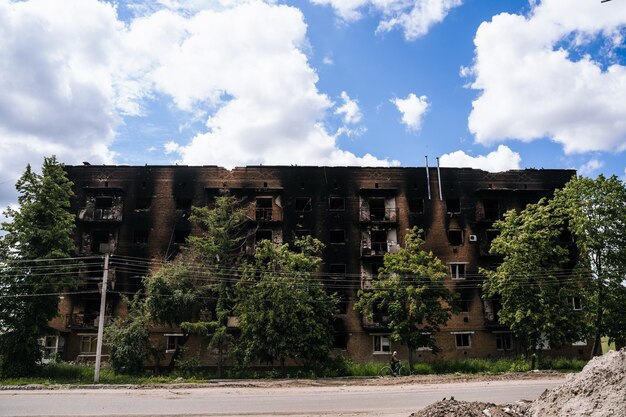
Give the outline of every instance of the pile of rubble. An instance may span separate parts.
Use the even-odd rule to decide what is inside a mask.
[[[575,416],[596,417],[626,417],[626,349],[618,352],[613,351],[591,360],[580,373],[571,375],[565,383],[551,390],[544,392],[538,399],[531,403],[521,402],[509,405],[498,405],[486,403],[449,400],[439,401],[420,411],[411,415],[411,417],[565,417]]]

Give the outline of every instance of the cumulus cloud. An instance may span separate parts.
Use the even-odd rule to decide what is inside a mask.
[[[446,154],[440,157],[440,165],[444,167],[467,167],[485,170],[491,172],[498,172],[510,170],[520,169],[521,156],[504,145],[499,145],[496,150],[486,155],[480,155],[476,157],[471,156],[460,150],[452,153]]]
[[[133,5],[136,14],[126,22],[121,21],[113,4],[91,0],[36,0],[20,1],[0,0],[0,171],[7,181],[0,181],[0,204],[11,199],[12,185],[27,164],[40,165],[44,155],[56,154],[59,160],[72,164],[86,160],[96,163],[114,163],[116,155],[110,151],[117,129],[127,116],[145,116],[153,102],[161,100],[194,121],[202,120],[206,126],[204,132],[165,147],[185,164],[216,164],[228,166],[263,163],[270,164],[388,165],[393,163],[370,155],[358,156],[338,148],[335,135],[326,130],[323,123],[333,103],[317,89],[317,74],[309,64],[305,53],[308,43],[303,15],[297,8],[259,0],[221,1],[195,0],[191,2],[171,0]],[[357,117],[346,108],[345,117]]]
[[[580,153],[592,151],[626,151],[626,66],[611,62],[612,52],[616,46],[623,46],[623,38],[619,33],[626,25],[626,8],[619,2],[600,3],[586,0],[545,0],[540,3],[531,0],[531,11],[528,16],[503,13],[480,25],[475,37],[475,57],[472,69],[462,69],[462,74],[475,76],[471,86],[482,93],[473,103],[473,108],[469,117],[469,128],[478,143],[489,145],[511,139],[527,142],[546,137],[562,145],[566,153]],[[609,43],[594,57],[589,54],[578,56],[578,51],[590,42],[606,39]],[[622,43],[615,43],[615,39],[622,39]]]
[[[594,159],[591,159],[581,166],[578,169],[579,174],[586,176],[590,176],[598,170],[604,167],[604,163],[601,161],[597,159],[593,158]]]
[[[387,32],[397,28],[403,31],[405,39],[414,40],[426,34],[432,26],[444,20],[450,10],[461,5],[463,0],[333,0],[310,0],[314,4],[331,6],[339,18],[345,22],[352,22],[361,18],[365,9],[376,11],[382,15],[376,32]]]
[[[402,115],[402,123],[407,126],[408,130],[416,131],[420,131],[423,117],[430,105],[426,96],[417,97],[414,93],[410,93],[405,99],[395,98],[390,100],[397,108]]]
[[[336,109],[335,112],[336,115],[341,115],[345,124],[355,124],[360,122],[362,118],[362,112],[361,112],[358,104],[358,100],[350,98],[348,94],[344,90],[341,93],[341,99],[343,100],[343,104]]]

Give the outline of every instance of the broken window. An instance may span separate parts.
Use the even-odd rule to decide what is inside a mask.
[[[498,220],[500,217],[500,209],[498,200],[491,199],[483,200],[484,218],[488,220]]]
[[[386,253],[388,248],[387,243],[387,231],[383,230],[371,230],[371,250],[376,254],[382,254]]]
[[[455,229],[451,229],[449,230],[448,231],[448,239],[451,246],[461,246],[463,243],[463,231],[461,230]]]
[[[133,240],[135,244],[144,244],[148,243],[148,239],[149,231],[147,230],[135,230],[133,234]]]
[[[459,302],[460,312],[462,312],[466,313],[470,311],[471,304],[473,295],[472,291],[466,290],[462,290],[458,292],[459,296]]]
[[[569,297],[570,304],[572,305],[573,309],[573,310],[577,311],[582,310],[582,305],[581,298],[576,296],[572,296],[574,297]]]
[[[113,207],[113,197],[107,196],[100,196],[95,198],[95,208],[98,209],[109,209]]]
[[[500,231],[495,229],[490,229],[486,231],[486,239],[488,248],[490,248],[492,243],[494,239],[498,237],[500,233]]]
[[[296,239],[302,239],[308,236],[311,236],[311,234],[310,230],[304,229],[294,230],[294,235]]]
[[[348,332],[342,319],[336,318],[333,322],[333,343],[332,348],[345,350],[347,347],[348,336]]]
[[[344,264],[330,264],[329,268],[329,272],[330,276],[333,280],[337,280],[344,279],[345,277],[346,269],[346,265]]]
[[[345,238],[345,231],[342,229],[336,229],[334,230],[330,230],[330,243],[333,244],[345,244],[346,239]]]
[[[390,339],[385,335],[373,335],[373,353],[377,354],[384,353],[389,353],[391,350],[390,343]]]
[[[185,244],[187,239],[190,235],[190,231],[188,230],[175,230],[174,233],[174,238],[173,243],[178,244]]]
[[[147,197],[138,197],[135,204],[135,209],[138,210],[145,210],[150,208],[151,202],[151,198]]]
[[[256,205],[256,221],[268,221],[272,220],[272,213],[273,201],[272,197],[257,197],[255,205]]]
[[[450,270],[451,278],[455,280],[462,280],[466,278],[466,263],[450,263],[449,266],[450,266]]]
[[[497,350],[502,351],[506,351],[511,350],[513,345],[513,341],[512,334],[510,333],[500,333],[496,335],[496,346]]]
[[[329,200],[329,211],[344,211],[345,209],[345,199],[342,197],[330,197]]]
[[[446,199],[446,205],[447,213],[451,214],[460,213],[461,211],[460,199],[458,198],[448,198],[450,199]]]
[[[101,245],[108,245],[110,238],[109,232],[104,230],[96,230],[92,232],[91,249],[92,253],[102,253],[106,252],[106,247]]]
[[[471,334],[469,333],[457,333],[459,334],[455,334],[456,349],[457,348],[470,348],[471,346]]]
[[[377,220],[384,220],[386,212],[385,207],[385,198],[371,198],[368,200],[369,206],[370,220],[376,221]]]
[[[190,210],[192,205],[192,199],[187,197],[178,197],[175,199],[176,209],[179,210]]]
[[[311,199],[310,197],[297,197],[295,200],[295,211],[298,212],[307,212],[312,210],[312,206]]]
[[[373,278],[377,278],[379,275],[380,271],[384,266],[384,264],[380,263],[373,263],[371,267],[371,271],[372,275]]]
[[[417,199],[415,200],[410,200],[408,201],[410,213],[415,214],[423,214],[424,210],[424,203],[423,199]]]
[[[272,241],[272,231],[270,230],[257,230],[255,234],[255,243],[257,243],[263,240],[267,240]]]

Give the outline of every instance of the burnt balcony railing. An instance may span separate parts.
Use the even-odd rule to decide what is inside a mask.
[[[360,221],[365,222],[394,223],[398,221],[398,212],[399,212],[397,208],[376,208],[360,207]]]
[[[396,253],[398,246],[397,242],[393,241],[387,241],[383,242],[362,242],[361,247],[361,256],[368,257],[384,256],[386,252],[387,253]]]
[[[85,207],[80,210],[78,218],[83,221],[106,222],[122,222],[122,210],[116,207],[110,208],[101,208]]]
[[[71,314],[65,314],[65,321],[66,327],[71,328],[95,328],[98,326],[99,314],[97,313],[75,313]],[[111,317],[109,316],[105,316],[105,325]]]
[[[362,325],[364,328],[375,329],[382,328],[386,328],[390,321],[390,316],[381,314],[375,314],[371,317],[363,316],[362,319]]]

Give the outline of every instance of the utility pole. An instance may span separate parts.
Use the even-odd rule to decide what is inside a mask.
[[[109,253],[105,253],[104,261],[103,278],[101,292],[101,301],[99,319],[98,326],[98,330],[95,365],[94,383],[99,383],[100,368],[101,362],[104,322],[106,307],[106,298],[109,264]]]

